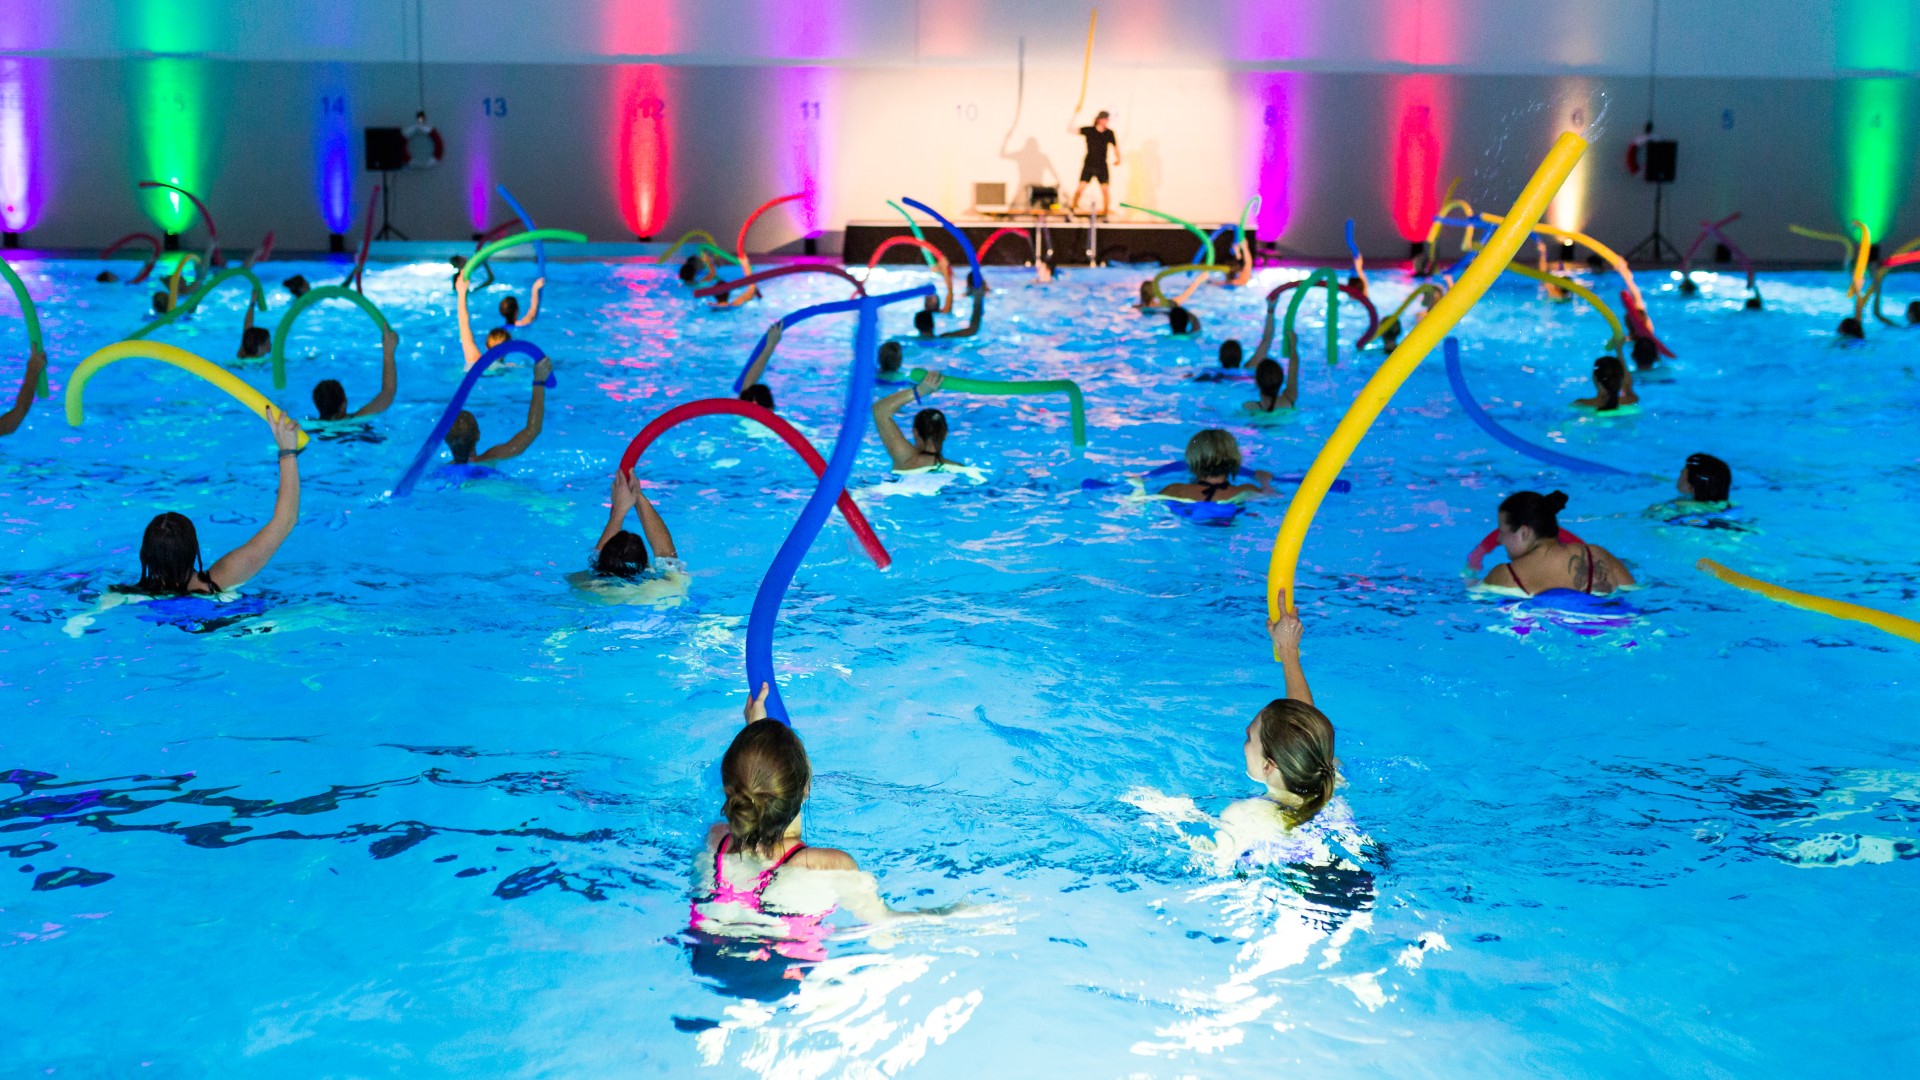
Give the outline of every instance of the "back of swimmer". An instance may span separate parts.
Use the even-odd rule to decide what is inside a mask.
[[[1577,399],[1572,403],[1576,406],[1593,408],[1600,412],[1614,411],[1622,406],[1638,403],[1639,399],[1633,388],[1631,375],[1618,357],[1605,355],[1593,361],[1592,381],[1598,392],[1594,397]]]
[[[635,474],[615,472],[612,482],[609,517],[595,546],[593,568],[595,575],[632,581],[686,571],[666,524],[646,495]],[[624,530],[625,520],[629,511],[638,513],[643,536]],[[652,558],[648,552],[649,544],[652,548]]]
[[[770,389],[763,383],[756,383],[744,388],[738,395],[739,400],[754,404],[771,412],[775,411],[774,397]]]
[[[1723,460],[1708,453],[1694,453],[1686,459],[1676,481],[1677,498],[1649,508],[1645,516],[1663,519],[1690,514],[1717,513],[1729,509],[1732,480],[1730,466]]]
[[[1168,311],[1167,315],[1170,332],[1175,336],[1196,336],[1201,332],[1202,324],[1198,317],[1179,304],[1175,304]]]
[[[1271,474],[1263,470],[1254,471],[1254,484],[1235,483],[1234,478],[1241,468],[1242,460],[1237,441],[1231,433],[1223,429],[1205,429],[1191,437],[1185,451],[1185,460],[1192,478],[1190,482],[1174,483],[1162,488],[1158,494],[1172,498],[1195,502],[1224,502],[1246,497],[1273,494]]]
[[[394,330],[389,329],[383,333],[382,344],[383,352],[381,389],[375,397],[359,410],[349,412],[347,396],[342,383],[332,379],[323,380],[315,386],[312,395],[319,419],[323,421],[337,421],[361,418],[384,412],[393,402],[397,389],[395,358],[398,336]]]
[[[904,351],[900,341],[889,340],[880,344],[878,351],[878,369],[879,381],[886,382],[905,381],[905,377],[900,374],[903,366]]]
[[[1568,590],[1602,596],[1635,583],[1633,576],[1617,558],[1599,545],[1562,543],[1556,514],[1567,505],[1567,496],[1557,490],[1546,495],[1524,490],[1506,498],[1498,507],[1498,539],[1511,561],[1494,567],[1481,581],[1482,585],[1516,590],[1528,596],[1554,590]]]
[[[933,369],[916,385],[889,395],[871,406],[876,426],[894,468],[902,471],[921,468],[961,464],[944,456],[944,444],[949,430],[947,418],[939,409],[928,407],[920,409],[913,418],[911,442],[902,432],[894,418],[907,402],[921,400],[937,391],[942,384],[943,374]]]
[[[1298,372],[1297,350],[1296,356],[1290,360],[1289,366],[1293,371],[1295,378],[1291,387],[1286,373],[1278,362],[1270,358],[1261,360],[1255,367],[1255,382],[1260,396],[1257,401],[1241,403],[1243,411],[1258,415],[1274,413],[1283,408],[1290,409],[1296,407],[1298,392],[1297,380]]]
[[[483,452],[475,454],[481,434],[477,420],[468,410],[460,412],[444,438],[455,465],[479,464],[511,458],[523,453],[538,437],[543,428],[545,383],[551,372],[551,360],[543,358],[536,363],[526,425],[510,439]]]

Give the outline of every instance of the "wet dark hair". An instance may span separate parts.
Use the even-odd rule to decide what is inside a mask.
[[[646,571],[649,565],[649,557],[644,542],[640,536],[624,529],[617,532],[602,545],[596,556],[594,569],[597,574],[632,579]]]
[[[139,556],[140,578],[130,591],[152,595],[183,594],[189,592],[196,574],[204,576],[196,531],[190,519],[180,513],[166,512],[154,517],[144,531]]]
[[[468,260],[465,255],[455,254],[449,257],[449,261],[450,265],[457,269],[463,268]]]
[[[1595,360],[1593,366],[1593,376],[1595,381],[1606,393],[1606,398],[1598,407],[1598,411],[1611,411],[1619,408],[1619,402],[1625,378],[1625,366],[1616,356],[1606,355]]]
[[[510,324],[517,321],[519,314],[519,303],[516,297],[509,295],[501,299],[498,310],[505,321]]]
[[[1567,506],[1568,496],[1557,490],[1545,495],[1530,491],[1522,491],[1510,496],[1499,505],[1498,512],[1510,530],[1516,531],[1523,527],[1531,528],[1538,538],[1557,540],[1560,531],[1556,514]]]
[[[272,340],[270,331],[263,327],[247,327],[243,332],[240,350],[241,358],[253,358],[265,356],[271,352]]]
[[[172,299],[166,291],[156,291],[152,298],[152,309],[157,314],[166,314],[172,305]]]
[[[312,399],[321,420],[339,420],[347,418],[347,396],[341,383],[336,380],[328,379],[316,384],[312,392]]]
[[[879,345],[878,358],[879,370],[883,372],[896,372],[901,369],[903,362],[903,348],[900,342],[889,340]]]
[[[1357,293],[1364,292],[1364,283],[1358,273],[1350,274],[1343,291]]]
[[[689,255],[681,264],[678,271],[679,280],[684,283],[691,283],[698,276],[698,266],[697,257]]]
[[[1859,319],[1850,316],[1842,319],[1838,327],[1838,332],[1841,337],[1854,340],[1864,340],[1864,334],[1863,327]]]
[[[1688,275],[1683,275],[1678,287],[1679,292],[1683,295],[1691,296],[1697,294],[1699,290],[1698,284]]]
[[[490,348],[513,339],[510,330],[505,327],[496,327],[488,331],[485,341],[486,347]]]
[[[107,283],[120,281],[118,277],[112,270],[102,270],[96,275],[95,282]]]
[[[1263,400],[1270,397],[1277,399],[1284,387],[1286,378],[1285,370],[1278,362],[1270,358],[1266,358],[1256,365],[1254,372],[1255,382]]]
[[[1920,323],[1920,300],[1914,300],[1909,302],[1906,309],[1906,319],[1909,325]]]
[[[1396,320],[1387,324],[1379,334],[1384,350],[1391,352],[1396,349],[1400,338],[1401,331],[1399,322]]]
[[[916,441],[930,445],[937,463],[944,461],[941,452],[949,430],[947,419],[939,409],[925,407],[914,416],[912,427]]]
[[[1630,356],[1637,370],[1647,370],[1655,366],[1659,357],[1658,345],[1649,337],[1635,337],[1632,341]]]
[[[312,285],[301,275],[295,274],[283,280],[282,284],[290,294],[297,298],[308,292]]]
[[[1157,306],[1154,285],[1151,280],[1141,281],[1139,288],[1139,305],[1143,307],[1152,307]]]
[[[1335,756],[1335,732],[1329,719],[1312,704],[1288,698],[1272,700],[1256,717],[1262,753],[1279,771],[1281,782],[1287,791],[1303,800],[1303,806],[1284,810],[1292,828],[1314,818],[1333,796],[1337,779],[1337,760]]]
[[[935,324],[932,311],[924,309],[914,314],[913,324],[916,332],[922,336],[930,337],[934,334]]]
[[[1763,307],[1763,302],[1761,296],[1756,292],[1748,296],[1744,304],[1744,310],[1761,310]]]
[[[1684,474],[1693,493],[1692,499],[1702,502],[1725,502],[1729,499],[1731,484],[1731,470],[1727,463],[1711,454],[1695,453],[1686,458]]]
[[[1226,368],[1239,368],[1242,364],[1244,357],[1243,347],[1237,339],[1229,338],[1222,342],[1219,347],[1218,354],[1221,367]]]
[[[1176,303],[1167,313],[1168,322],[1171,332],[1176,335],[1183,335],[1189,333],[1192,328],[1193,318],[1189,311]]]
[[[722,810],[735,847],[767,858],[774,857],[787,830],[800,813],[810,787],[811,769],[803,744],[791,727],[775,719],[761,719],[745,726],[734,738],[721,762],[721,778],[726,799]]]
[[[463,410],[456,418],[444,439],[452,455],[455,464],[468,464],[473,456],[480,436],[480,429],[476,419],[470,412]]]
[[[743,389],[739,395],[739,399],[759,406],[771,412],[775,410],[774,399],[771,389],[762,383],[756,383]]]

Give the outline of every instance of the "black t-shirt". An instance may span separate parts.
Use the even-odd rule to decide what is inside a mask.
[[[1117,133],[1110,128],[1103,131],[1091,125],[1080,128],[1079,134],[1086,139],[1086,163],[1104,165],[1108,160],[1107,147],[1117,144]]]

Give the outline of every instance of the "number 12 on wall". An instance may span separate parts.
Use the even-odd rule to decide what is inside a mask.
[[[495,118],[505,118],[508,114],[507,100],[499,95],[494,97],[482,97],[484,115]]]

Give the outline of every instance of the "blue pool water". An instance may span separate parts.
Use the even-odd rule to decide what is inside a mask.
[[[1269,428],[1239,420],[1245,384],[1195,382],[1224,335],[1257,338],[1262,293],[1298,271],[1264,270],[1257,289],[1201,291],[1202,342],[1179,342],[1129,308],[1138,272],[1074,272],[1048,290],[1000,270],[982,338],[908,356],[967,376],[1076,379],[1086,391],[1092,445],[1074,453],[1061,399],[943,397],[954,455],[986,472],[933,494],[892,480],[870,435],[852,485],[895,562],[878,572],[836,516],[787,595],[775,648],[785,695],[817,769],[807,838],[853,852],[896,905],[987,904],[971,919],[839,937],[799,992],[771,1005],[731,996],[691,970],[685,930],[691,864],[720,806],[714,764],[739,723],[745,619],[760,578],[813,483],[787,450],[725,418],[683,425],[648,452],[641,469],[694,577],[679,607],[613,605],[570,587],[603,523],[612,463],[644,422],[678,402],[725,393],[754,339],[782,311],[845,295],[830,279],[784,278],[744,310],[711,312],[646,264],[557,263],[533,339],[554,357],[557,381],[540,441],[490,480],[428,480],[405,501],[385,497],[462,374],[444,265],[372,266],[365,280],[402,336],[399,403],[359,433],[330,433],[304,455],[301,525],[239,604],[204,611],[94,610],[104,588],[134,579],[141,527],[163,508],[192,515],[211,559],[249,536],[271,510],[274,464],[264,425],[196,380],[151,361],[115,364],[90,383],[85,426],[67,428],[56,395],[77,359],[136,326],[150,289],[93,283],[94,263],[23,263],[47,328],[56,396],[0,445],[0,963],[2,1072],[67,1076],[767,1075],[1732,1075],[1881,1072],[1918,1056],[1908,915],[1920,898],[1916,645],[1731,589],[1693,569],[1701,556],[1808,591],[1916,616],[1918,331],[1879,326],[1856,348],[1832,343],[1847,302],[1839,273],[1769,275],[1766,312],[1742,313],[1737,279],[1713,278],[1693,302],[1643,273],[1661,335],[1680,353],[1627,419],[1573,415],[1607,331],[1591,312],[1503,283],[1459,327],[1473,394],[1516,435],[1631,474],[1570,475],[1499,447],[1458,410],[1436,355],[1406,383],[1321,509],[1300,566],[1308,675],[1338,729],[1347,800],[1368,837],[1365,872],[1333,889],[1205,873],[1188,854],[1189,817],[1257,793],[1240,772],[1244,724],[1282,685],[1263,632],[1265,567],[1284,498],[1208,528],[1099,484],[1175,459],[1195,429],[1229,425],[1254,464],[1302,471],[1381,356],[1349,349],[1365,324],[1344,304],[1340,365],[1318,358],[1321,300],[1309,299],[1301,417]],[[1466,593],[1459,568],[1506,492],[1566,489],[1566,525],[1625,559],[1643,584],[1623,625],[1561,617]],[[363,314],[330,304],[303,319],[282,393],[259,361],[238,370],[302,417],[317,378],[340,377],[356,406],[377,390],[378,348]],[[789,333],[769,373],[783,416],[827,440],[838,419],[852,326],[843,316]],[[1732,463],[1741,530],[1688,528],[1646,518],[1688,453],[1704,449]],[[244,300],[235,290],[155,337],[230,364]],[[525,416],[526,365],[511,361],[473,396],[487,443]],[[266,276],[336,280],[343,267],[275,262]],[[1374,291],[1389,306],[1411,283],[1381,272]],[[0,356],[24,353],[18,319],[6,318]],[[524,298],[529,266],[500,268]]]

